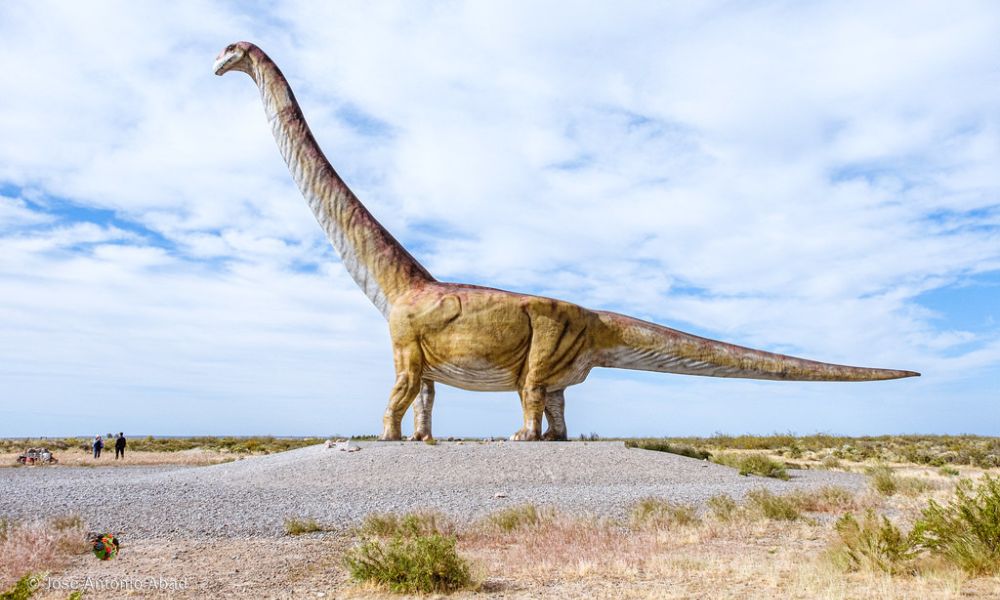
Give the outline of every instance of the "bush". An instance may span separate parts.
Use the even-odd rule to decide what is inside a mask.
[[[740,475],[746,476],[751,474],[784,480],[790,479],[784,464],[776,461],[763,454],[757,453],[744,455],[729,453],[724,453],[712,458],[716,463],[739,469]]]
[[[947,505],[943,506],[931,499],[916,523],[912,535],[915,542],[973,575],[991,575],[1000,574],[1000,479],[986,475],[977,487],[969,480],[962,480],[956,487],[955,495]]]
[[[894,495],[898,491],[899,485],[899,480],[890,467],[884,465],[880,465],[866,470],[873,488],[879,493],[886,496]]]
[[[354,581],[375,583],[387,587],[393,592],[411,593],[449,592],[469,586],[471,579],[469,564],[456,551],[454,538],[435,535],[410,537],[394,537],[387,545],[372,539],[349,551],[344,558],[344,563]]]
[[[44,574],[28,573],[21,577],[12,587],[5,591],[0,592],[0,600],[27,600],[32,597],[37,588],[38,583],[44,576]]]
[[[515,530],[539,525],[542,521],[545,515],[532,504],[525,504],[523,505],[506,509],[494,514],[490,515],[488,519],[491,524],[502,531],[507,532]]]
[[[913,544],[884,516],[877,516],[870,509],[861,521],[857,520],[852,513],[845,514],[836,523],[835,527],[840,539],[841,545],[833,554],[835,561],[847,570],[854,571],[866,569],[895,574],[911,569],[907,566],[916,554]]]
[[[447,533],[451,528],[444,517],[440,514],[428,512],[410,513],[400,516],[392,513],[374,514],[368,515],[359,529],[359,533],[366,537],[414,537],[424,535],[440,534]]]
[[[284,523],[284,527],[287,534],[295,536],[310,533],[325,531],[327,529],[318,523],[315,519],[309,518],[304,519],[294,518],[287,518]]]
[[[673,444],[658,440],[627,440],[625,446],[631,448],[637,448],[646,450],[670,453],[697,459],[702,460],[708,459],[712,456],[710,452],[693,447],[694,446],[679,444]]]
[[[747,494],[748,503],[751,509],[767,519],[791,521],[801,518],[801,514],[793,498],[776,495],[765,489],[754,489]]]
[[[700,520],[695,508],[689,505],[679,504],[656,498],[643,499],[632,508],[630,519],[633,527],[650,527],[655,528],[668,527],[673,525],[682,526],[696,525]]]
[[[706,504],[711,514],[719,521],[728,522],[736,518],[739,510],[739,506],[735,500],[726,494],[721,494],[709,498]]]

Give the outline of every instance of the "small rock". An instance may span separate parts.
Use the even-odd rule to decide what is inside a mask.
[[[509,495],[505,492],[498,492],[494,494],[494,498],[507,498],[508,496]]]

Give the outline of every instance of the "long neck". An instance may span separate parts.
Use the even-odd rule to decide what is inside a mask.
[[[386,318],[394,302],[409,290],[435,280],[425,268],[377,221],[337,174],[316,142],[287,81],[275,63],[257,47],[251,51],[251,68],[247,71],[259,87],[266,114],[279,149],[288,166],[292,176],[333,246],[339,253],[345,267],[359,286]]]

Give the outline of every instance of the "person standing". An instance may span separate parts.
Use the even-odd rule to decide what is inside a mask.
[[[115,446],[116,455],[115,456],[116,460],[120,458],[124,459],[126,444],[127,444],[126,439],[123,433],[121,431],[116,439]]]
[[[93,454],[95,459],[99,459],[104,445],[102,439],[100,435],[96,435],[93,444]]]

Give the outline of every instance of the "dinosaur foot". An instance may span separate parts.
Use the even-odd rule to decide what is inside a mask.
[[[567,434],[565,431],[561,432],[556,432],[550,429],[545,432],[541,437],[542,440],[547,441],[567,441]]]
[[[384,441],[400,441],[402,438],[400,430],[397,428],[390,428],[386,427],[383,432],[379,438],[379,440]]]
[[[521,429],[510,437],[510,441],[536,441],[540,439],[539,433],[536,431],[525,429]]]
[[[430,432],[416,431],[407,439],[410,441],[426,441],[434,439]]]

